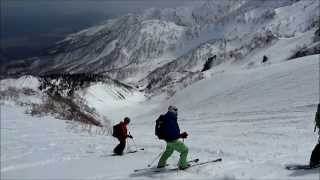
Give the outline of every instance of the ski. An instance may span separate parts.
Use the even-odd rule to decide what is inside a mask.
[[[308,170],[313,169],[320,168],[320,164],[312,167],[308,165],[303,165],[295,164],[293,165],[287,165],[284,167],[288,170]]]
[[[192,164],[190,164],[190,166],[185,169],[184,170],[188,169],[192,167],[204,165],[210,163],[219,162],[223,160],[220,158],[217,159],[211,160],[202,162],[198,162],[199,160],[196,162]],[[176,171],[180,170],[177,166],[176,168],[166,169],[167,168],[161,169],[157,169],[152,172],[162,172],[163,170],[166,171]]]
[[[195,158],[197,159],[189,160],[188,163],[195,163],[199,162],[199,158]]]
[[[141,149],[133,150],[126,152],[127,153],[134,153],[144,150],[144,148],[139,148]]]
[[[144,150],[144,148],[140,148],[140,149],[129,151],[126,152],[120,155],[118,154],[114,154],[116,153],[111,154],[111,156],[122,156],[126,154],[129,154],[138,152]]]
[[[158,170],[165,169],[165,167],[161,168],[153,167],[148,167],[150,168],[135,169],[134,172],[147,171],[151,171],[149,170],[153,171]],[[189,160],[188,163],[195,163],[199,162],[199,159],[197,158],[195,159]],[[169,166],[169,164],[165,165],[168,166]]]
[[[135,153],[139,151],[137,150],[133,150],[135,151],[128,151],[127,154],[130,153]]]

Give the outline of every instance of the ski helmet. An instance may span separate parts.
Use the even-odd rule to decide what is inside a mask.
[[[130,122],[130,118],[129,117],[125,117],[124,120],[125,123],[129,124]]]
[[[170,112],[177,113],[178,112],[178,108],[176,106],[170,105],[168,108],[169,113]]]

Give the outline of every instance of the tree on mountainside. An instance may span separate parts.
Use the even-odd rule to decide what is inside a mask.
[[[262,63],[264,63],[268,61],[268,58],[265,54],[263,57]]]
[[[212,66],[213,60],[216,59],[216,55],[213,56],[208,58],[204,65],[203,69],[200,71],[203,72],[209,70]]]

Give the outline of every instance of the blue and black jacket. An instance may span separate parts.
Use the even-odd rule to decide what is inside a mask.
[[[177,115],[175,113],[168,111],[164,116],[164,123],[165,137],[165,141],[169,142],[172,141],[176,140],[180,138],[180,130],[179,126],[177,122]]]

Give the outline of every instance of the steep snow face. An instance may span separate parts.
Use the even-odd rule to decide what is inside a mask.
[[[192,43],[198,40],[216,38],[205,42],[167,64],[153,71],[144,79],[139,83],[144,84],[148,92],[156,93],[161,92],[166,89],[169,95],[174,93],[177,89],[181,89],[194,82],[203,78],[201,72],[209,59],[212,59],[211,67],[221,71],[228,66],[243,68],[250,68],[263,65],[262,60],[265,55],[269,59],[266,64],[275,63],[287,60],[303,48],[315,46],[314,41],[316,35],[315,32],[317,29],[316,23],[320,22],[314,17],[318,17],[319,12],[314,9],[319,7],[318,1],[301,1],[293,3],[293,1],[249,1],[239,3],[239,6],[235,6],[227,16],[222,17],[213,24],[207,23],[207,27],[202,29],[199,34],[199,38]],[[290,16],[295,10],[298,11],[294,16]],[[177,76],[173,77],[172,74],[179,74],[178,79]],[[210,5],[204,6],[210,9]],[[304,10],[309,9],[309,11]]]
[[[247,0],[227,0],[223,1],[209,0],[202,5],[194,9],[192,13],[194,19],[200,26],[214,24],[214,23],[218,23],[219,21],[220,20],[226,16],[228,16],[231,12],[235,11],[240,8],[245,4],[247,3]]]
[[[185,33],[185,28],[174,23],[166,21],[158,20],[145,20],[138,24],[135,24],[133,28],[132,26],[129,30],[123,37],[124,38],[119,40],[119,53],[122,54],[121,59],[113,59],[112,68],[108,67],[104,69],[106,71],[111,74],[113,78],[124,80],[138,75],[143,77],[147,75],[147,73],[155,68],[154,66],[161,63],[160,59],[176,57],[179,50],[181,36]],[[146,68],[149,71],[145,71]]]
[[[148,179],[251,179],[255,180],[266,179],[291,179],[298,180],[302,179],[319,180],[319,170],[297,171],[288,171],[283,167],[288,164],[307,164],[313,147],[317,142],[317,136],[313,131],[314,126],[313,122],[317,104],[319,99],[319,54],[250,69],[236,69],[229,66],[224,72],[212,69],[205,72],[206,79],[193,84],[183,90],[176,93],[170,100],[160,97],[136,104],[129,103],[125,106],[115,108],[114,114],[129,116],[132,120],[129,126],[130,131],[135,140],[127,139],[128,151],[143,147],[145,150],[119,156],[112,156],[112,149],[118,144],[109,134],[100,134],[100,129],[92,129],[91,133],[79,125],[56,120],[49,117],[33,117],[23,114],[24,109],[13,106],[1,106],[1,179]],[[160,113],[165,113],[169,104],[175,105],[179,108],[178,119],[181,131],[187,131],[189,135],[184,142],[189,148],[188,159],[199,158],[201,162],[221,157],[222,162],[203,165],[174,173],[167,172],[157,173],[146,171],[135,173],[133,169],[146,168],[160,152],[164,151],[165,143],[154,136],[154,129],[155,121]],[[87,90],[102,98],[106,96],[114,96],[113,92],[99,92],[106,88],[99,84]],[[168,161],[169,168],[176,167],[179,157],[175,152]],[[99,99],[91,103],[99,105]],[[114,124],[122,119],[114,119]],[[155,161],[151,166],[157,166]]]
[[[140,103],[146,100],[144,94],[134,89],[129,90],[129,89],[119,87],[113,84],[97,83],[88,87],[77,92],[78,95],[84,99],[85,99],[86,103],[89,107],[95,108],[96,111],[106,117],[112,121],[112,123],[116,123],[116,121],[120,120],[127,116],[125,112],[121,112],[118,110],[127,107],[136,106]]]
[[[185,28],[177,25],[173,22],[163,20],[153,19],[142,20],[136,15],[132,14],[109,22],[105,25],[101,25],[69,36],[63,41],[58,43],[56,48],[50,51],[51,55],[47,57],[50,61],[51,66],[41,70],[42,73],[67,71],[72,73],[83,72],[108,73],[114,78],[121,80],[130,77],[135,76],[139,73],[144,72],[143,77],[147,75],[147,71],[143,70],[146,66],[142,64],[155,64],[160,63],[159,59],[176,57],[179,50],[179,46],[181,37],[185,32]]]
[[[245,70],[237,70],[232,68],[223,72],[217,72],[213,70],[206,72],[207,79],[197,82],[189,88],[184,89],[171,98],[171,102],[180,106],[187,111],[195,108],[200,109],[201,113],[215,113],[242,112],[246,109],[253,111],[273,110],[274,108],[283,109],[294,107],[304,106],[315,103],[319,97],[318,93],[319,89],[318,85],[319,79],[319,62],[320,55],[310,56],[276,64]],[[190,96],[190,92],[201,92],[194,96]],[[305,88],[309,90],[305,93],[298,93],[304,91]],[[193,110],[191,114],[197,113]],[[272,105],[276,102],[277,106]],[[224,81],[218,80],[223,78]],[[186,96],[188,100],[186,104]]]
[[[315,23],[319,23],[319,19],[316,17],[319,17],[320,13],[318,10],[320,7],[319,1],[313,0],[309,0],[305,1],[298,1],[298,2],[288,6],[282,7],[275,9],[275,13],[274,20],[269,23],[265,28],[269,29],[276,34],[283,37],[291,37],[296,35],[297,34],[302,33],[307,31],[311,28],[318,25]]]
[[[142,84],[146,83],[148,92],[156,93],[160,91],[165,87],[170,91],[175,91],[184,87],[203,78],[203,73],[204,65],[210,60],[210,68],[213,68],[221,70],[225,67],[229,66],[233,64],[241,68],[240,64],[243,64],[248,61],[245,58],[255,51],[258,51],[269,46],[278,39],[270,32],[263,32],[261,33],[257,33],[246,39],[239,39],[231,41],[224,39],[212,40],[200,45],[199,47],[161,67],[150,73],[144,80],[140,82]],[[172,77],[173,74],[179,74],[179,76]],[[259,59],[255,59],[255,61],[261,60],[259,56]]]
[[[76,90],[75,94],[83,99],[90,107],[94,107],[100,115],[106,116],[114,124],[127,116],[131,118],[130,130],[135,141],[128,140],[129,150],[142,147],[146,150],[120,157],[111,156],[112,150],[116,144],[110,136],[99,136],[99,128],[87,133],[78,125],[73,123],[66,125],[61,121],[56,121],[49,117],[35,118],[21,113],[26,110],[18,108],[14,105],[7,106],[11,99],[10,91],[23,87],[17,98],[21,104],[41,103],[42,94],[38,90],[39,80],[32,77],[0,81],[1,112],[1,179],[49,179],[245,179],[319,179],[318,169],[306,172],[285,170],[283,165],[292,163],[307,164],[313,147],[318,140],[313,131],[314,115],[319,98],[319,54],[291,60],[287,60],[298,51],[316,45],[315,38],[316,25],[319,21],[319,2],[315,0],[284,0],[280,1],[258,0],[209,0],[196,6],[171,9],[150,9],[140,14],[131,14],[82,31],[71,35],[56,45],[41,61],[29,59],[18,63],[16,67],[23,72],[84,72],[107,73],[119,79],[129,82],[138,82],[141,89],[146,88],[155,97],[148,99],[134,88],[110,83],[97,82]],[[189,149],[188,159],[197,158],[203,161],[220,157],[224,160],[220,163],[206,165],[175,173],[164,173],[156,174],[148,172],[134,173],[134,169],[146,167],[157,154],[164,150],[165,144],[159,142],[154,135],[154,123],[160,113],[165,113],[168,106],[173,104],[179,108],[179,122],[181,130],[189,132],[189,137],[185,142]],[[174,167],[180,157],[176,153],[168,161],[170,167]],[[14,74],[14,64],[10,64],[9,71]],[[167,99],[163,92],[168,92],[171,98]],[[211,67],[202,72],[206,63]],[[264,63],[263,56],[269,57]]]

